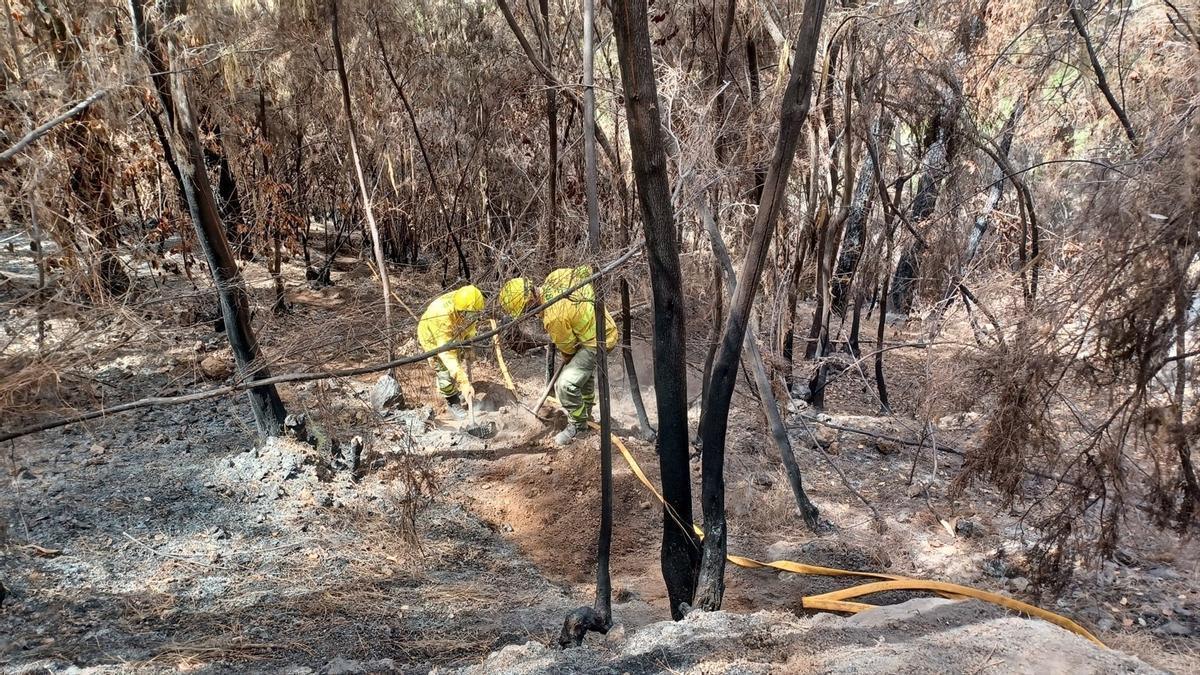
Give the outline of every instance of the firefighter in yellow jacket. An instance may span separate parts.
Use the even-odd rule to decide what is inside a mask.
[[[476,333],[476,324],[484,308],[484,298],[480,290],[472,285],[468,285],[447,292],[433,300],[420,318],[417,331],[419,344],[424,351],[432,350],[449,343],[473,338]],[[437,384],[439,392],[446,400],[450,414],[460,420],[465,418],[464,397],[469,401],[474,398],[474,390],[464,367],[470,356],[470,347],[444,351],[430,358],[430,363],[437,375]]]
[[[555,437],[557,445],[566,445],[589,430],[587,426],[595,400],[595,374],[597,343],[593,287],[587,284],[551,305],[542,312],[543,325],[566,362],[555,384],[555,395],[570,419],[568,426]],[[505,283],[500,294],[500,305],[509,316],[514,317],[537,305],[554,298],[591,275],[590,267],[576,267],[553,270],[539,289],[523,278],[512,279]],[[617,342],[618,332],[612,316],[605,310],[605,349],[610,352]]]

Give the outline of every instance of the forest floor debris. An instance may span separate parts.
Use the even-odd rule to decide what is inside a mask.
[[[1016,618],[983,603],[919,599],[846,617],[824,614],[803,618],[781,611],[691,613],[680,622],[660,621],[628,632],[619,627],[608,636],[579,648],[559,650],[536,642],[507,646],[477,666],[436,672],[464,675],[510,675],[608,673],[648,674],[688,672],[708,675],[762,673],[850,673],[1045,672],[1150,674],[1161,672],[1120,652],[1099,650],[1085,640],[1050,625]]]
[[[360,475],[334,469],[319,447],[287,438],[252,444],[253,424],[240,397],[159,409],[22,438],[6,451],[7,490],[0,502],[8,528],[0,574],[10,593],[0,613],[0,662],[9,672],[163,670],[268,668],[281,672],[411,672],[479,666],[501,672],[554,672],[606,667],[644,673],[701,667],[707,672],[766,672],[778,667],[900,668],[934,647],[968,669],[1019,665],[1024,655],[979,648],[981,638],[1038,646],[1084,672],[1141,667],[1118,654],[1069,647],[1075,638],[1052,626],[969,605],[936,610],[958,621],[935,629],[906,614],[885,630],[863,624],[869,618],[800,617],[799,598],[850,584],[851,580],[729,568],[725,611],[669,624],[659,569],[660,508],[619,459],[615,464],[614,634],[565,655],[525,643],[552,644],[564,615],[592,593],[598,464],[595,437],[560,450],[550,440],[565,421],[556,414],[541,422],[517,405],[543,389],[542,358],[508,358],[519,392],[515,397],[486,358],[476,365],[481,419],[498,425],[495,439],[471,438],[445,419],[428,374],[416,366],[397,373],[412,409],[378,411],[371,404],[372,379],[312,383],[288,391],[288,404],[343,441],[360,432],[367,437]],[[972,487],[957,501],[945,496],[952,458],[931,475],[929,457],[906,445],[822,427],[818,441],[861,493],[883,511],[888,530],[881,535],[792,415],[793,441],[811,496],[839,530],[818,538],[804,529],[753,399],[738,395],[731,416],[728,463],[730,552],[852,569],[878,570],[968,584],[1034,601],[1019,550],[1028,537],[1018,516],[985,487]],[[1053,609],[1083,622],[1109,644],[1176,673],[1195,669],[1200,616],[1196,555],[1148,538],[1096,572],[1082,572]],[[98,387],[123,391],[171,391],[193,386],[212,350],[193,346],[220,343],[209,323],[195,323],[161,349],[125,342],[96,366]],[[321,320],[333,314],[352,317],[347,341],[364,339],[377,317],[361,310],[363,289],[347,281],[284,319],[308,352],[328,363],[371,359],[376,353],[347,354],[319,336]],[[915,439],[913,412],[879,418],[860,387],[847,379],[830,391],[831,424],[898,438]],[[615,428],[655,480],[654,446],[634,438],[636,423],[620,371],[613,374]],[[968,442],[974,419],[969,412],[939,422],[945,443]],[[915,461],[927,491],[901,497]],[[652,382],[644,343],[634,353],[644,384]],[[721,630],[742,636],[727,650],[714,643]],[[913,594],[891,593],[869,602],[907,601]],[[298,353],[292,343],[272,343],[273,354]],[[901,374],[906,364],[898,351],[889,366]],[[907,402],[902,374],[893,396]],[[679,643],[665,650],[649,646],[668,638]],[[763,638],[768,623],[779,636]]]

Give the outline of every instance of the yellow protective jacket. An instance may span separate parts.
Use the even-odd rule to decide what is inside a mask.
[[[472,338],[476,335],[476,323],[469,323],[465,315],[454,308],[453,297],[457,289],[446,292],[432,301],[419,320],[417,331],[418,341],[423,350],[428,351],[449,343]],[[468,378],[461,364],[459,350],[448,350],[437,355],[452,376],[461,384]]]
[[[565,291],[592,275],[591,266],[584,265],[573,268],[562,268],[554,270],[547,276],[542,288],[542,297],[547,301],[560,295]],[[594,290],[590,282],[571,293],[568,298],[576,302],[585,301],[594,301]]]
[[[560,352],[567,356],[573,356],[581,346],[595,349],[597,345],[593,287],[588,283],[566,298],[559,300],[544,310],[543,319],[544,327]],[[542,297],[548,300],[557,296],[567,289],[591,275],[590,268],[583,266],[575,268],[564,268],[553,271],[547,277],[542,287]],[[618,336],[617,326],[610,313],[605,310],[605,336],[606,350],[610,350],[617,344]]]

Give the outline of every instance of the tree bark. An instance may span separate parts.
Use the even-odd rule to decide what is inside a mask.
[[[850,290],[862,253],[866,223],[871,211],[874,194],[874,182],[873,178],[875,170],[873,155],[869,152],[859,169],[843,235],[840,254],[833,280],[832,293],[832,310],[840,315],[844,315],[850,296]],[[891,137],[892,118],[884,113],[875,119],[871,133],[876,139]]]
[[[275,292],[274,313],[283,314],[290,311],[286,298],[285,287],[281,272],[282,229],[280,225],[280,219],[274,217],[273,208],[279,195],[266,195],[262,201],[261,216],[271,234],[272,256],[268,269],[272,279]],[[265,93],[260,86],[259,93],[259,125],[264,147],[270,142],[266,115]],[[270,153],[265,150],[261,153],[263,175],[266,180],[271,180]]]
[[[798,143],[799,136],[810,108],[813,71],[825,5],[824,0],[806,0],[791,72],[781,107],[779,132],[773,158],[769,167],[741,277],[738,282],[722,335],[721,346],[714,364],[702,440],[702,500],[705,535],[697,601],[697,607],[712,610],[719,609],[723,595],[727,532],[724,514],[724,449],[729,409],[751,308],[776,222],[784,204],[788,179]]]
[[[795,254],[793,258],[785,292],[785,304],[780,323],[782,334],[781,356],[783,364],[784,383],[790,395],[793,390],[795,339],[795,329],[799,296],[800,279],[803,270],[804,254],[805,248],[803,242],[797,241],[795,248]]]
[[[645,442],[653,442],[658,434],[649,419],[641,391],[640,381],[632,351],[632,325],[630,289],[627,279],[623,277],[619,281],[621,302],[621,350],[625,375],[631,401],[638,419],[640,436]],[[619,189],[622,221],[620,233],[622,246],[628,246],[632,235],[632,208],[631,197],[627,188]],[[625,175],[621,157],[619,138],[623,135],[618,130],[614,135],[618,141],[614,144],[615,163],[617,170],[613,180],[620,181],[624,185]],[[620,104],[614,99],[613,119],[620,119],[616,107]],[[610,72],[610,78],[614,83],[616,79],[615,72]]]
[[[558,175],[558,121],[557,89],[554,85],[553,77],[546,77],[546,114],[548,133],[548,194],[549,202],[546,217],[546,238],[551,267],[555,266],[557,251]],[[553,54],[551,39],[549,4],[548,0],[539,0],[539,7],[542,19],[542,57],[548,71],[553,74]]]
[[[692,504],[688,451],[685,311],[675,222],[666,168],[666,155],[647,17],[646,0],[616,0],[612,5],[614,29],[628,119],[632,160],[647,245],[654,310],[654,345],[656,398],[659,427],[657,444],[664,501],[661,562],[673,619],[682,619],[682,605],[691,603],[695,593],[697,567],[700,559],[698,544],[691,530]]]
[[[710,315],[711,321],[702,373],[701,408],[701,421],[707,404],[709,380],[723,321],[723,305],[724,297],[721,266],[714,248],[714,259],[712,269],[712,291],[715,304]],[[729,68],[729,53],[733,25],[736,19],[736,0],[728,0],[720,37],[717,42],[716,63],[717,92],[716,97],[716,119],[725,120],[728,109],[728,90],[731,86],[732,74]],[[722,167],[726,166],[732,136],[721,128],[716,139],[715,152],[718,165]],[[722,199],[722,186],[720,181],[714,181],[711,198],[712,209],[710,214],[717,232],[721,232],[717,222],[720,216]],[[702,433],[702,424],[697,428],[697,441]],[[752,43],[747,41],[747,51],[753,51]]]
[[[246,216],[236,178],[228,159],[220,125],[214,125],[212,132],[217,140],[218,151],[210,152],[206,147],[205,152],[209,167],[215,165],[218,173],[218,181],[217,192],[220,199],[218,203],[219,213],[225,223],[227,236],[238,255],[244,260],[249,260],[254,256],[250,240],[250,233],[246,232]]]
[[[748,37],[746,41],[746,65],[750,106],[754,109],[758,109],[761,93],[761,85],[757,46],[753,37]],[[752,173],[751,192],[753,203],[761,203],[765,180],[765,173],[761,165],[756,162]],[[756,156],[752,148],[751,156]],[[749,236],[750,232],[745,232],[744,236]],[[748,140],[752,137],[748,135]]]
[[[812,532],[819,532],[825,530],[825,524],[821,521],[819,510],[808,497],[803,487],[802,475],[797,464],[787,429],[782,420],[754,331],[748,329],[744,340],[755,382],[774,444],[779,452],[799,512]],[[731,257],[715,221],[705,208],[701,208],[700,216],[712,244],[718,274],[723,273],[725,291],[731,296],[736,292],[736,276]],[[718,287],[718,297],[724,294]]]
[[[172,54],[164,55],[144,15],[144,0],[129,0],[137,49],[147,61],[161,105],[171,121],[174,138],[167,141],[173,148],[173,156],[189,160],[179,164],[182,185],[198,241],[204,251],[218,294],[227,334],[241,378],[249,382],[264,380],[271,376],[262,360],[257,340],[251,325],[248,297],[230,245],[226,237],[205,168],[204,157],[189,100],[186,81],[187,69],[174,67]],[[275,435],[280,431],[286,410],[273,384],[253,386],[248,392],[258,432],[262,436]]]
[[[587,631],[606,633],[612,624],[610,561],[612,523],[612,477],[611,412],[607,360],[605,315],[603,286],[598,282],[593,284],[594,292],[593,307],[596,326],[596,355],[597,386],[600,411],[601,503],[598,537],[595,599],[593,607],[581,607],[571,612],[565,620],[559,643],[580,645]],[[600,248],[600,228],[597,189],[595,122],[594,58],[593,42],[594,0],[583,0],[583,6],[584,170],[589,251],[599,260]]]
[[[964,253],[942,298],[934,308],[929,320],[931,335],[938,330],[942,318],[959,294],[959,289],[967,272],[979,251],[983,239],[991,224],[992,213],[1002,197],[1004,185],[1010,181],[1001,162],[997,162],[993,172],[993,182],[989,188],[987,198],[981,211],[976,217]],[[1006,161],[1014,138],[1015,126],[1023,111],[1023,104],[1018,102],[1011,113],[1001,133],[998,156]]]
[[[1106,76],[1086,27],[1086,19],[1074,0],[1068,0],[1069,13],[1075,28],[1082,39],[1094,74],[1096,78],[1098,87],[1121,124],[1131,144],[1137,146],[1137,137],[1133,127],[1124,109],[1117,100],[1108,83]]]
[[[940,192],[941,184],[947,173],[950,156],[950,137],[953,121],[949,110],[945,110],[936,117],[933,141],[924,155],[922,175],[919,180],[908,223],[912,228],[929,217],[935,209]],[[925,239],[913,229],[914,240],[901,254],[891,281],[889,303],[894,311],[905,314],[911,311],[915,289],[913,287],[920,274],[920,258],[926,247]]]
[[[368,225],[376,265],[381,282],[384,310],[384,332],[389,360],[393,360],[395,356],[392,336],[391,287],[379,229],[374,216],[369,191],[366,184],[358,147],[357,126],[352,107],[348,78],[346,71],[339,27],[339,0],[331,0],[331,26],[330,30],[344,111],[346,115],[350,149],[365,217]]]
[[[1175,315],[1175,345],[1176,367],[1174,387],[1174,427],[1173,437],[1175,448],[1180,460],[1183,496],[1179,511],[1179,530],[1185,533],[1190,526],[1200,504],[1200,483],[1192,458],[1192,451],[1188,430],[1185,424],[1185,407],[1189,366],[1187,362],[1187,336],[1189,324],[1189,294],[1185,280],[1176,286],[1174,295]],[[1194,257],[1194,253],[1184,246],[1176,266],[1182,278],[1186,280],[1188,262]]]
[[[606,315],[603,283],[594,283],[594,312],[597,340],[597,389],[600,413],[601,507],[598,543],[596,595],[594,608],[606,630],[612,625],[611,604],[611,582],[609,566],[613,513],[613,488],[611,434],[611,407],[606,342]],[[597,173],[594,70],[594,0],[584,0],[584,36],[583,45],[585,117],[584,121],[585,187],[590,251],[598,263],[601,254],[599,208],[597,190]]]

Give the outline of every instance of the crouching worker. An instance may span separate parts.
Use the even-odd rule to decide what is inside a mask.
[[[431,302],[418,323],[418,342],[423,350],[429,351],[450,343],[473,338],[476,333],[476,324],[484,308],[484,298],[480,290],[471,284],[443,294]],[[464,396],[468,402],[474,398],[474,391],[465,368],[471,354],[470,346],[459,349],[449,349],[428,359],[436,374],[436,381],[439,392],[446,400],[449,412],[455,418],[461,420],[468,416],[464,404]]]
[[[555,384],[555,395],[570,419],[567,426],[554,440],[560,446],[568,445],[581,435],[588,433],[588,424],[595,401],[595,373],[597,349],[596,324],[594,310],[594,291],[589,283],[542,311],[542,320],[546,331],[566,362]],[[500,304],[509,317],[516,317],[529,309],[556,297],[592,274],[588,267],[558,269],[550,274],[541,288],[535,287],[524,278],[512,279],[505,283],[500,294]],[[611,315],[605,310],[605,350],[611,352],[618,339],[617,327]]]

